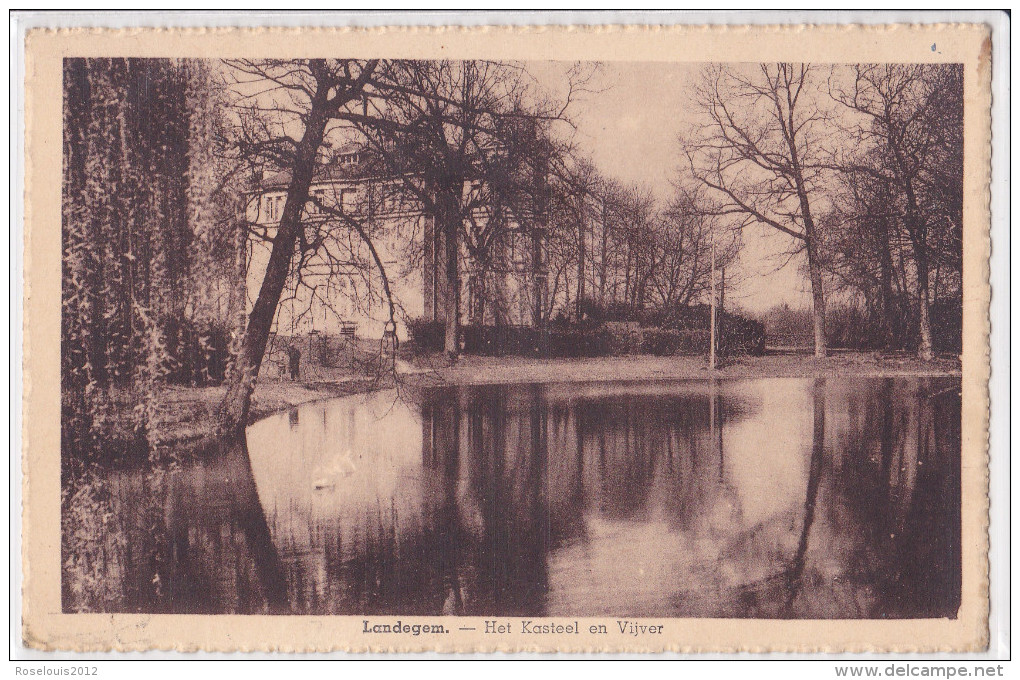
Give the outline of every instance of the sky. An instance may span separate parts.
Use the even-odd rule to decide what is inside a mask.
[[[571,109],[570,116],[577,126],[575,144],[589,153],[602,173],[625,184],[636,184],[650,189],[664,202],[672,192],[671,179],[676,176],[680,161],[678,137],[694,122],[693,88],[702,65],[649,62],[608,62],[603,64],[589,87],[597,92],[585,94]],[[726,299],[751,312],[762,312],[777,304],[786,303],[793,307],[810,307],[809,284],[803,272],[802,255],[783,266],[791,239],[769,227],[753,226],[744,231],[744,245],[738,266],[744,281],[739,290],[726,290]],[[555,95],[559,84],[563,83],[566,64],[547,63],[528,67],[538,81]]]

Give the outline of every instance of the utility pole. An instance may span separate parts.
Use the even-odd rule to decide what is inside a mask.
[[[710,369],[716,370],[716,331],[717,321],[716,316],[717,312],[716,307],[716,252],[713,234],[711,249],[711,284],[710,303],[711,307],[710,330],[710,355],[709,357]]]
[[[725,312],[725,289],[726,283],[725,272],[726,268],[724,264],[720,269],[719,296],[719,305],[718,303],[720,318],[720,327],[722,322],[722,316]],[[721,337],[721,330],[720,335]]]

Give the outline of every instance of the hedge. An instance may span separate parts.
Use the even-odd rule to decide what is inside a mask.
[[[466,325],[461,328],[461,348],[464,353],[488,356],[576,357],[618,356],[630,353],[643,353],[665,356],[677,354],[705,354],[709,347],[709,332],[707,328],[673,328],[641,327],[633,323],[613,322],[605,323],[556,321],[544,327],[498,326],[484,326]],[[764,352],[764,328],[762,323],[734,315],[720,315],[720,354],[748,354],[759,355]],[[441,322],[417,319],[407,323],[413,351],[420,353],[437,352],[443,350],[445,331]]]
[[[703,354],[709,352],[709,331],[698,330],[692,331],[683,331],[672,329],[649,328],[644,330],[642,348],[647,353],[659,356],[668,356],[678,354]]]
[[[437,352],[442,350],[445,342],[445,329],[442,322],[421,318],[407,320],[407,328],[411,347],[414,352],[421,354],[431,352]]]

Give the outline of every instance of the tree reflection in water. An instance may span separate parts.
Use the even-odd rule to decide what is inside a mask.
[[[196,455],[191,464],[182,467],[175,464],[114,470],[95,470],[75,481],[77,502],[63,504],[63,601],[65,611],[234,613],[249,614],[285,613],[288,609],[287,578],[272,539],[253,478],[244,441],[232,444],[218,443]]]
[[[256,424],[248,432],[249,453],[235,446],[169,470],[108,470],[92,478],[64,511],[64,603],[67,610],[265,613],[686,616],[811,618],[955,616],[960,597],[959,379],[844,379],[828,378],[647,384],[495,385],[428,390],[413,402],[385,393],[307,405]]]

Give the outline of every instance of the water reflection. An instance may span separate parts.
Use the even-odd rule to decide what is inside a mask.
[[[104,475],[93,474],[78,483],[75,496],[65,499],[63,511],[63,599],[65,611],[162,612],[269,614],[289,611],[285,574],[264,515],[244,444],[219,447],[201,454],[190,465],[108,471]]]
[[[959,379],[836,379],[832,378],[639,384],[499,385],[436,389],[405,400],[388,391],[304,406],[249,427],[248,443],[168,471],[119,471],[95,480],[83,500],[65,509],[65,609],[234,613],[687,616],[813,618],[955,616],[960,596]]]

